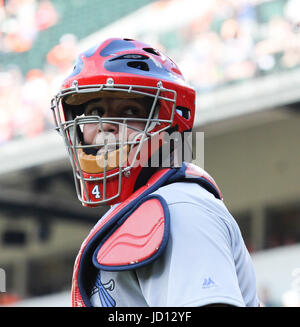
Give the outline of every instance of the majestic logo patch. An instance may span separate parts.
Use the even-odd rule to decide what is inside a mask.
[[[205,278],[202,285],[202,288],[208,288],[216,286],[215,282],[209,277],[207,278]]]

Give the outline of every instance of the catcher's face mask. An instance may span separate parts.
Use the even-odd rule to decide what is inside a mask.
[[[57,129],[63,137],[67,148],[72,165],[78,198],[85,206],[92,206],[104,204],[113,204],[124,200],[132,194],[137,179],[143,167],[147,165],[152,154],[158,150],[161,145],[160,139],[165,132],[175,127],[180,132],[190,129],[193,123],[194,111],[194,91],[178,81],[181,76],[179,70],[176,77],[170,66],[175,67],[173,62],[159,54],[153,54],[148,46],[138,42],[119,39],[109,39],[91,52],[81,54],[72,75],[65,81],[60,92],[51,100]],[[188,116],[180,114],[178,109],[190,111]],[[174,78],[166,81],[158,80],[157,77]],[[183,102],[177,99],[178,93],[185,98]],[[159,56],[161,68],[157,69],[157,58]],[[125,45],[131,49],[124,50]]]

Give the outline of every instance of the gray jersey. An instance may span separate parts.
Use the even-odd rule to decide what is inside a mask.
[[[119,306],[124,307],[161,306],[165,307],[172,306],[201,306],[216,303],[224,303],[236,306],[258,306],[258,300],[256,292],[256,281],[252,261],[243,241],[238,225],[221,200],[216,199],[212,194],[196,184],[179,182],[162,187],[153,193],[161,195],[167,202],[170,213],[170,237],[165,251],[157,260],[144,267],[129,271],[110,272],[100,270],[90,297],[93,306]]]

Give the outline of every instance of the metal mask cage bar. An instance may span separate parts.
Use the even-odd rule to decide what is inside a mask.
[[[95,93],[103,91],[121,92],[151,97],[155,98],[155,104],[159,100],[163,100],[173,102],[174,106],[176,102],[176,91],[170,89],[164,88],[161,81],[158,82],[156,87],[137,85],[130,85],[107,83],[109,84],[103,84],[87,85],[79,86],[77,81],[74,81],[72,87],[62,90],[51,100],[51,108],[54,112],[55,116],[55,121],[57,128],[63,123],[61,122],[59,112],[55,112],[58,107],[60,100],[70,95],[77,94]],[[173,98],[164,97],[159,94],[162,92],[166,92],[172,94]],[[173,120],[175,110],[172,110],[172,115],[170,120]],[[156,91],[155,95],[148,92],[152,90],[152,91]],[[138,91],[142,89],[146,92]]]
[[[122,174],[133,167],[144,143],[151,137],[167,129],[172,125],[174,117],[176,101],[176,91],[164,88],[161,82],[158,82],[157,87],[144,86],[138,85],[115,85],[111,83],[98,85],[78,86],[77,81],[74,81],[73,86],[67,89],[60,91],[51,101],[51,109],[53,110],[56,128],[60,133],[64,140],[68,152],[72,167],[78,199],[83,203],[96,205],[110,201],[119,196],[121,192],[121,188]],[[140,95],[154,98],[148,118],[132,118],[116,117],[102,118],[99,116],[93,116],[77,117],[72,120],[66,120],[65,113],[59,108],[61,100],[73,94],[82,94],[100,92],[100,91],[121,92]],[[108,175],[106,164],[104,164],[104,170],[101,176],[86,178],[83,175],[78,156],[78,149],[104,146],[107,154],[107,147],[111,145],[117,145],[122,148],[127,144],[134,145],[139,144],[136,150],[132,162],[129,166],[123,167],[119,164],[119,170]],[[143,130],[129,126],[139,132],[141,137],[138,142],[124,142],[124,134],[125,128],[122,128],[122,133],[121,142],[115,143],[108,143],[104,141],[103,144],[92,144],[86,145],[78,144],[77,127],[84,124],[93,124],[98,123],[103,131],[103,123],[110,123],[128,127],[128,121],[134,121],[145,122],[145,126]],[[91,201],[86,185],[86,181],[103,181],[103,198],[99,201]],[[170,119],[164,119],[152,118],[157,104],[160,100],[171,102],[172,106],[170,114]],[[116,195],[106,198],[106,187],[107,179],[116,177],[118,175],[118,185]],[[149,130],[150,124],[163,123],[167,125],[154,132],[150,133]],[[169,92],[172,97],[161,96],[161,92]],[[120,150],[120,162],[123,162],[123,152]],[[81,196],[83,190],[86,200]],[[154,90],[156,94],[148,93]],[[146,90],[144,92],[139,90]],[[107,160],[106,156],[103,157]]]

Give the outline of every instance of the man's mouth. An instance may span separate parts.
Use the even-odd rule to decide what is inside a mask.
[[[115,144],[113,145],[102,146],[99,150],[98,148],[96,154],[97,156],[101,155],[111,152],[118,150],[120,146],[117,144]]]
[[[112,143],[105,145],[98,145],[85,147],[84,145],[82,148],[84,153],[88,155],[99,156],[105,155],[105,154],[119,150],[120,148],[125,146],[129,146],[130,151],[131,150],[136,148],[140,141],[140,139],[136,139],[122,145],[121,141],[116,140],[118,141],[116,143]]]
[[[120,148],[117,144],[108,148],[108,146],[99,148],[100,147],[94,148],[93,154],[90,150],[92,148],[78,148],[78,159],[80,163],[80,166],[83,171],[87,173],[101,173],[105,171],[103,170],[109,171],[122,166],[126,162],[128,158],[129,149],[129,145],[126,145]],[[88,154],[82,149],[90,149]]]
[[[120,145],[118,144],[114,144],[110,145],[104,146],[84,147],[84,145],[82,148],[84,153],[88,155],[90,155],[97,156],[102,155],[106,153],[115,151],[119,149],[120,147]]]

